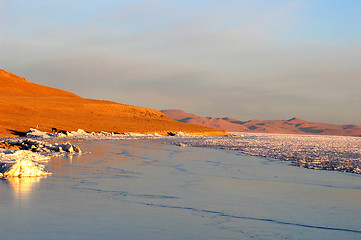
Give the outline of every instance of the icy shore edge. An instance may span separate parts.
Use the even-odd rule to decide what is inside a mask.
[[[244,154],[285,161],[292,165],[305,168],[317,170],[337,171],[357,174],[361,174],[361,137],[316,135],[277,134],[261,133],[230,133],[230,137],[212,136],[199,136],[187,135],[180,132],[169,136],[162,136],[158,134],[139,134],[135,133],[117,134],[113,134],[104,132],[96,133],[87,133],[82,130],[75,132],[68,132],[65,134],[58,134],[42,133],[34,130],[28,135],[37,136],[42,138],[53,137],[67,137],[71,139],[93,140],[100,139],[154,139],[158,141],[183,147],[202,147],[222,149],[236,151]]]
[[[76,131],[60,133],[52,133],[42,132],[32,128],[27,134],[28,141],[39,141],[34,139],[39,139],[45,141],[34,146],[29,149],[40,155],[36,164],[35,168],[41,168],[47,160],[39,160],[45,156],[53,156],[57,152],[63,153],[82,152],[77,147],[67,143],[64,145],[55,145],[51,147],[47,147],[47,141],[82,140],[138,140],[143,139],[154,140],[163,143],[176,145],[182,147],[202,147],[213,148],[236,151],[244,154],[286,161],[291,165],[297,166],[310,169],[345,172],[357,174],[361,174],[361,137],[333,136],[307,135],[281,134],[247,133],[233,133],[228,137],[214,136],[216,137],[187,135],[181,132],[176,133],[165,136],[157,134],[147,134],[131,133],[117,134],[104,132],[94,133],[88,133],[80,129]],[[2,167],[8,159],[0,152],[0,162]],[[0,168],[0,173],[4,175],[3,171],[4,167]],[[45,171],[40,173],[47,174]],[[39,144],[45,146],[39,147]]]
[[[49,143],[49,141],[56,142],[67,140],[102,140],[111,139],[115,140],[126,139],[136,139],[141,138],[156,139],[164,136],[157,134],[147,134],[131,133],[117,134],[105,132],[93,133],[88,133],[81,129],[74,131],[55,133],[42,132],[36,129],[30,129],[25,139],[11,138],[0,142],[4,148],[0,148],[0,177],[4,178],[13,177],[37,177],[50,175],[53,174],[44,170],[51,157],[64,154],[77,154],[81,153],[80,148],[68,142],[61,144],[56,143],[54,144]],[[176,137],[187,136],[181,132],[172,134],[172,136],[178,136]]]
[[[28,138],[26,139],[11,139],[1,142],[3,146],[7,146],[12,149],[0,148],[0,177],[6,178],[11,177],[39,177],[53,174],[44,170],[47,164],[51,157],[61,154],[68,153],[81,153],[80,148],[68,142],[61,144],[53,144]]]

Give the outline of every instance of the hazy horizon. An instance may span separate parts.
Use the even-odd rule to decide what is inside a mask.
[[[360,1],[319,0],[277,1],[119,1],[33,1],[5,0],[0,2],[0,41],[2,48],[0,58],[0,68],[26,78],[33,82],[66,90],[87,98],[104,99],[161,110],[166,109],[179,109],[202,116],[221,117],[231,117],[241,120],[259,119],[266,120],[298,118],[314,122],[361,125],[361,28]]]

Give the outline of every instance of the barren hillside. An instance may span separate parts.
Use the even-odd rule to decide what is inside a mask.
[[[187,124],[176,121],[169,118],[162,113],[156,110],[128,105],[118,103],[109,101],[105,101],[86,99],[69,92],[29,82],[26,79],[0,69],[0,135],[7,136],[21,132],[26,132],[31,128],[38,128],[43,131],[51,131],[53,127],[62,130],[76,130],[79,128],[89,132],[95,132],[104,131],[121,133],[126,132],[153,133],[155,132],[163,134],[180,131],[193,134],[216,135],[226,135],[225,131],[192,124]]]

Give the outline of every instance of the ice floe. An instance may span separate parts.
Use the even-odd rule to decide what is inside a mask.
[[[9,144],[13,145],[18,146],[23,150],[29,150],[35,152],[44,152],[48,153],[55,152],[67,152],[71,153],[75,152],[79,153],[81,151],[79,147],[74,145],[69,142],[64,143],[60,144],[56,143],[54,144],[27,138],[29,139],[12,139],[5,141]]]
[[[6,150],[0,149],[0,177],[37,177],[42,176],[51,175],[51,173],[45,171],[44,169],[50,157],[41,155],[39,153],[35,153],[27,150]]]
[[[47,163],[51,156],[68,153],[81,153],[80,148],[68,142],[61,144],[53,144],[32,139],[8,139],[4,145],[11,146],[16,146],[21,150],[12,150],[0,148],[0,177],[34,177],[50,175],[51,173],[45,171],[44,169]]]

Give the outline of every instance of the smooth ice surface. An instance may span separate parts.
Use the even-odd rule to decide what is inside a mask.
[[[361,239],[361,192],[360,175],[340,172],[319,171],[293,167],[279,161],[245,155],[234,151],[204,148],[179,147],[147,140],[104,140],[75,142],[81,149],[91,153],[79,155],[55,157],[49,163],[48,168],[53,172],[53,176],[44,178],[12,178],[0,181],[0,228],[2,240],[19,239],[130,239],[255,239]]]

